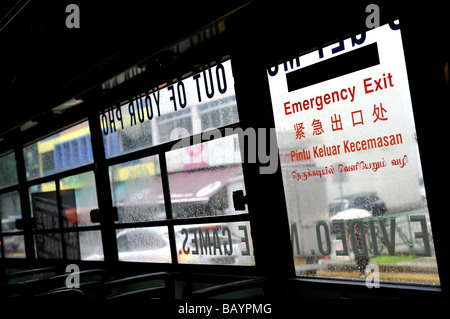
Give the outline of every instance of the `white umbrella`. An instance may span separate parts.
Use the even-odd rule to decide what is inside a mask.
[[[350,209],[339,212],[330,219],[333,220],[350,220],[360,218],[367,218],[372,217],[372,213],[369,211],[363,209],[359,209],[353,208],[351,209]]]

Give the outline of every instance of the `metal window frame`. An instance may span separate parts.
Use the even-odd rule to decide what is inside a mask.
[[[2,217],[0,213],[0,243],[3,243],[4,236],[5,237],[23,235],[24,235],[24,231],[22,230],[17,230],[13,231],[3,232],[2,225]],[[19,202],[20,200],[20,189],[19,182],[18,180],[16,184],[15,184],[0,188],[0,195],[17,191],[19,195]],[[4,246],[5,245],[1,244],[0,247],[0,258],[7,258],[5,255]],[[8,152],[2,155],[3,156],[9,155],[14,153],[14,151],[12,152]],[[8,257],[8,259],[13,259],[12,257]],[[16,161],[16,169],[17,167],[17,159]],[[21,260],[24,258],[20,258]]]
[[[108,171],[109,167],[122,163],[131,161],[150,156],[158,156],[160,166],[165,209],[166,213],[166,219],[160,220],[134,222],[132,223],[116,223],[111,217],[102,212],[103,217],[108,219],[109,227],[109,231],[119,229],[149,227],[163,226],[167,226],[169,231],[169,240],[172,260],[171,267],[178,266],[177,250],[175,240],[174,226],[207,223],[212,223],[235,222],[244,221],[251,222],[249,214],[237,214],[222,216],[213,216],[190,218],[178,218],[174,219],[172,215],[172,207],[168,177],[166,158],[166,153],[172,150],[172,147],[181,141],[181,139],[173,140],[156,145],[152,145],[147,148],[119,155],[112,157],[106,158],[104,150],[102,134],[100,128],[100,113],[94,112],[89,118],[89,123],[91,123],[91,141],[93,149],[97,149],[97,156],[102,158],[95,160],[97,176],[100,170]],[[97,191],[98,196],[105,197],[101,201],[107,203],[108,206],[102,209],[103,212],[114,209],[111,193]],[[203,132],[189,136],[191,144],[210,141],[202,139]],[[225,138],[225,129],[230,128],[235,128],[240,126],[240,122],[229,124],[217,128],[221,133]],[[100,175],[98,178],[102,178],[103,189],[110,189],[109,174],[107,183]],[[118,253],[110,257],[112,261],[118,261]],[[223,265],[227,267],[235,268],[237,265]],[[214,267],[215,265],[202,264],[198,266],[210,266]],[[198,265],[183,265],[181,267]],[[243,267],[253,267],[251,266],[240,266]],[[103,224],[102,231],[104,230]]]
[[[252,225],[252,237],[254,243],[256,266],[244,269],[237,266],[197,265],[156,265],[157,269],[167,268],[176,271],[185,271],[182,276],[210,276],[216,274],[241,274],[262,275],[283,279],[287,278],[304,288],[312,284],[320,290],[336,290],[341,289],[354,292],[359,290],[360,282],[295,277],[285,203],[281,177],[281,173],[277,172],[274,176],[258,176],[258,165],[243,164],[244,180],[249,181],[251,185],[260,185],[247,190],[249,205],[249,218]],[[325,40],[324,34],[319,32],[319,40],[311,39],[317,35],[312,36],[305,33],[302,44],[296,44],[289,48],[281,48],[279,53],[268,52],[265,58],[258,54],[254,55],[254,47],[259,48],[263,42],[262,35],[267,29],[262,26],[257,19],[251,20],[245,14],[233,21],[227,31],[231,32],[232,44],[231,53],[240,121],[243,127],[274,127],[266,76],[264,68],[301,50],[312,48],[318,41],[327,40],[341,36],[343,29],[355,32],[361,27],[347,19],[343,19],[343,26],[331,31]],[[428,138],[433,136],[426,132],[430,118],[445,127],[444,117],[434,119],[426,110],[414,114],[427,190],[433,189],[433,193],[428,191],[432,226],[434,231],[436,252],[438,257],[438,264],[444,264],[446,248],[446,231],[448,216],[439,216],[440,204],[445,196],[444,190],[440,190],[441,178],[433,177],[435,168],[434,146],[427,144]],[[403,29],[404,21],[400,16],[405,57],[408,70],[413,105],[419,100],[438,102],[443,96],[442,83],[435,78],[424,88],[431,89],[436,82],[439,86],[439,96],[431,96],[430,101],[422,91],[424,80],[419,78],[421,59],[410,53],[417,49],[416,35],[411,24]],[[108,166],[140,155],[144,156],[149,153],[147,149],[109,159],[105,158],[100,126],[97,121],[99,113],[95,112],[89,114],[92,137],[92,145],[94,149],[94,172],[96,176],[96,186],[102,190],[110,189],[108,173]],[[108,243],[105,258],[106,266],[117,266],[117,248],[114,253],[115,236],[114,231],[117,227],[112,220],[106,219],[100,225],[103,241]],[[23,190],[27,183],[21,146],[15,148],[16,158],[20,158],[17,163],[23,219],[30,219],[28,192]],[[276,234],[281,235],[282,248],[278,250],[266,235],[264,228],[269,224],[268,220],[276,222]],[[394,288],[394,295],[400,290],[418,291],[427,290],[426,287],[381,283],[381,287]],[[273,217],[260,199],[269,194],[278,205],[277,218]],[[107,191],[99,195],[99,208],[107,210],[112,208],[111,192]],[[28,226],[24,231],[28,258],[34,256],[34,251],[32,233]],[[268,256],[264,256],[264,252],[272,247],[279,257],[275,262]],[[170,143],[152,147],[153,154],[164,154],[164,146]],[[255,104],[262,105],[258,120],[252,110]],[[441,282],[446,289],[448,281],[448,275],[441,273]],[[152,264],[141,265],[132,264],[133,268],[152,269]],[[272,194],[263,186],[267,183],[276,189]],[[373,295],[382,294],[386,291],[382,289],[378,291],[372,289]],[[148,225],[158,226],[159,221],[151,221]],[[292,40],[286,32],[281,38]],[[381,17],[393,16],[391,12]],[[274,47],[283,42],[276,41]],[[99,107],[92,103],[94,109]],[[237,222],[241,217],[235,216]],[[329,12],[323,20],[330,16]]]

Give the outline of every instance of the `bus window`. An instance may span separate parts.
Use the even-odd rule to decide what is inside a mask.
[[[440,284],[421,166],[399,25],[397,21],[325,47],[268,69],[268,76],[277,133],[296,272],[298,276],[312,276],[328,278],[365,279],[375,272],[380,281],[432,285]]]
[[[34,185],[30,187],[30,192],[32,211],[32,215],[34,219],[34,225],[38,230],[47,229],[56,229],[60,227],[59,213],[58,206],[58,200],[56,192],[56,186],[54,182],[41,183],[43,184]]]
[[[169,173],[169,182],[173,214],[174,218],[187,218],[207,216],[217,216],[241,213],[233,210],[232,193],[236,190],[245,190],[242,172],[238,135],[234,134],[226,137],[173,150],[167,153],[167,165]]]
[[[237,190],[246,190],[243,178],[238,135],[234,134],[222,138],[173,150],[167,153],[167,163],[172,212],[174,219],[190,219],[194,222],[196,218],[228,216],[248,213],[246,209],[242,211],[236,211],[233,202],[233,192]],[[175,226],[176,248],[179,263],[198,264],[244,265],[254,265],[253,248],[249,223],[245,221],[241,222],[217,223],[212,219],[210,224],[192,224]]]
[[[106,157],[109,158],[147,148],[184,137],[203,132],[208,129],[221,127],[238,122],[238,117],[230,59],[223,62],[216,63],[200,72],[170,85],[166,83],[161,85],[159,89],[152,90],[118,107],[107,110],[101,114],[99,118],[101,125]]]
[[[30,145],[24,148],[24,154],[27,177],[28,180],[50,175],[70,169],[88,164],[93,162],[93,158],[90,135],[89,125],[87,121],[53,135]]]
[[[231,223],[198,224],[178,226],[175,227],[178,262],[181,264],[201,264],[224,265],[254,265],[255,263],[253,252],[253,246],[250,234],[250,226],[248,222],[233,222]]]
[[[94,178],[92,171],[80,174],[69,176],[59,180],[59,188],[57,192],[55,182],[50,182],[34,185],[30,187],[31,206],[36,234],[35,239],[36,254],[38,258],[50,259],[91,260],[103,260],[103,250],[100,231],[94,230],[89,230],[89,226],[95,225],[90,221],[90,210],[98,209]],[[84,231],[78,231],[78,227],[83,227]]]
[[[199,227],[196,218],[201,218],[210,225],[226,222],[221,239],[229,233],[233,236],[233,243],[228,239],[230,247],[226,259],[223,254],[222,264],[254,265],[253,255],[238,259],[239,249],[235,249],[236,254],[231,256],[232,245],[243,246],[242,241],[236,244],[237,233],[245,232],[246,252],[252,252],[247,210],[235,211],[233,203],[233,190],[245,190],[238,135],[233,129],[239,122],[231,68],[231,60],[215,63],[198,73],[170,85],[165,85],[117,108],[110,109],[99,115],[107,163],[111,162],[109,173],[112,200],[118,215],[115,225],[119,260],[164,263],[184,263],[189,256],[180,252],[183,242],[182,229]],[[209,258],[197,258],[193,257],[192,262],[210,264]],[[218,240],[215,236],[211,233],[211,240]],[[149,235],[156,240],[146,240]],[[223,226],[212,227],[217,231]],[[242,225],[235,220],[243,220]]]
[[[4,257],[25,258],[25,253],[24,240],[23,235],[16,235],[18,231],[16,228],[16,221],[22,217],[19,195],[18,191],[10,191],[12,192],[0,193],[0,214],[1,220],[0,237],[1,245]]]
[[[144,227],[140,228],[129,228],[116,230],[117,242],[120,261],[145,262],[167,263],[171,263],[171,254],[167,227]]]
[[[117,207],[118,213],[118,222],[121,223],[151,221],[149,220],[159,220],[167,218],[164,206],[164,197],[162,191],[162,187],[158,157],[156,156],[151,156],[115,165],[109,167],[109,171],[113,204]]]
[[[104,260],[102,240],[101,237],[101,232],[96,230],[87,231],[71,232],[65,234],[65,240],[67,259],[70,259],[74,260],[78,259],[85,260]],[[72,252],[72,255],[70,256],[69,252]]]
[[[17,178],[16,163],[14,153],[10,153],[10,154],[0,157],[0,172],[1,170],[0,179],[0,189],[16,184],[18,183]]]
[[[16,228],[16,221],[22,219],[22,212],[17,182],[18,184],[16,161],[14,153],[10,153],[0,157],[0,222],[0,257],[11,258],[25,258],[25,252],[24,237],[20,230]]]
[[[92,170],[93,156],[88,122],[83,122],[23,148],[33,222],[36,257],[40,259],[103,260],[103,250],[101,238],[101,233],[91,221],[90,212],[98,209],[96,186],[94,174]],[[73,169],[77,170],[77,174],[73,174]]]
[[[90,219],[90,211],[98,208],[94,173],[91,171],[84,173],[70,176],[60,179],[60,190],[62,194],[67,193],[73,193],[75,202],[73,203],[64,201],[66,197],[61,196],[62,204],[65,216],[67,216],[68,224],[69,227],[82,226],[92,226],[93,224]]]

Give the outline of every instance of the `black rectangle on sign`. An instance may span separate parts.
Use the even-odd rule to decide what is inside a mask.
[[[380,64],[378,52],[377,43],[374,43],[349,52],[300,69],[286,74],[286,79],[289,92],[322,82],[376,65]]]

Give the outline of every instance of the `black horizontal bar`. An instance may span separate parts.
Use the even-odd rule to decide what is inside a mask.
[[[214,216],[198,217],[178,219],[171,219],[150,221],[129,223],[116,223],[115,226],[116,229],[132,228],[144,227],[165,226],[176,226],[197,224],[214,223],[225,223],[230,222],[249,221],[250,217],[246,212],[245,214],[238,214],[228,215]]]
[[[77,175],[91,171],[94,171],[94,167],[95,167],[94,163],[89,163],[78,167],[72,168],[58,172],[53,174],[35,178],[27,181],[27,185],[28,187],[45,183],[59,180],[70,176]]]
[[[10,185],[12,186],[7,186],[3,188],[0,189],[0,195],[6,193],[16,191],[20,190],[19,189],[17,182],[16,184]]]
[[[17,231],[16,230],[12,231],[0,232],[0,236],[5,236],[3,237],[12,236],[24,235],[24,231],[21,230]]]
[[[90,225],[86,226],[77,226],[71,227],[57,228],[53,228],[39,229],[33,228],[33,234],[52,234],[67,233],[78,232],[93,231],[97,231],[101,230],[101,226],[99,225]]]
[[[374,43],[357,49],[306,67],[297,70],[286,74],[286,79],[289,92],[313,85],[319,83],[341,76],[380,64],[378,52],[377,43]]]

